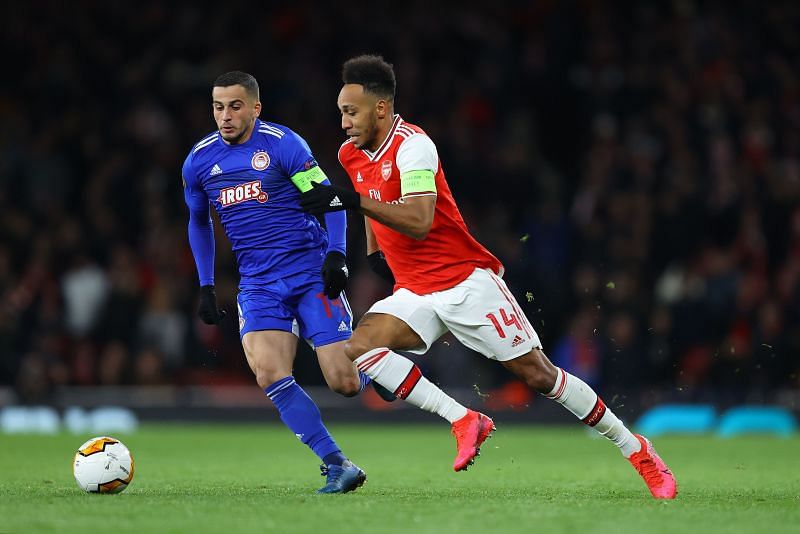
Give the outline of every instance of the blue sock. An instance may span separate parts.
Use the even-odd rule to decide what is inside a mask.
[[[358,391],[363,391],[372,381],[371,377],[370,377],[361,371],[359,371],[360,385],[360,390]]]
[[[335,464],[337,460],[339,466],[345,458],[340,449],[322,422],[319,410],[314,402],[290,375],[272,384],[264,390],[279,412],[281,419],[287,427],[325,463],[329,465],[327,458]]]

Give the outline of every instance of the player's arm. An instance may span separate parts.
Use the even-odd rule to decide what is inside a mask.
[[[301,196],[301,205],[312,213],[327,213],[347,209],[353,209],[380,223],[414,239],[421,240],[426,237],[432,225],[435,211],[436,198],[434,195],[413,197],[405,197],[403,202],[398,204],[390,204],[381,202],[359,194],[352,190],[336,186],[314,186],[310,192]]]
[[[438,155],[434,144],[426,135],[418,134],[407,138],[397,151],[397,165],[400,172],[402,202],[398,204],[384,203],[359,194],[352,190],[335,186],[327,187],[315,187],[301,197],[301,204],[304,208],[316,213],[348,209],[357,210],[376,221],[414,239],[421,240],[426,237],[433,223],[436,201],[435,173],[438,169]]]
[[[215,244],[213,232],[213,225],[210,214],[210,203],[206,193],[196,182],[195,178],[185,172],[183,177],[184,191],[184,199],[189,211],[188,233],[189,243],[196,265],[201,286],[214,285],[214,272]]]
[[[214,285],[214,273],[215,243],[213,231],[213,225],[210,215],[210,203],[206,193],[197,181],[187,160],[183,171],[184,199],[189,211],[188,235],[190,247],[197,267],[200,286],[200,303],[198,314],[206,324],[219,324],[225,316],[224,310],[218,310]]]
[[[325,295],[330,299],[338,298],[345,287],[349,276],[349,271],[346,264],[346,237],[347,221],[345,211],[324,213],[325,225],[328,235],[328,245],[322,269],[322,274]],[[320,166],[316,165],[310,169],[298,172],[291,176],[292,181],[301,193],[311,190],[315,184],[321,184],[329,186],[330,182]]]
[[[349,271],[346,264],[346,241],[347,221],[345,212],[325,213],[325,224],[328,235],[328,244],[321,274],[323,279],[325,295],[330,299],[336,299],[345,288],[349,275]],[[288,139],[281,141],[288,143],[282,154],[286,160],[282,163],[291,180],[301,193],[311,190],[315,184],[331,185],[329,180],[314,158],[307,144],[300,136],[293,133]]]
[[[416,240],[421,240],[426,237],[432,225],[435,211],[436,197],[432,196],[408,197],[404,198],[404,202],[399,204],[387,204],[359,194],[360,205],[359,211],[374,220]]]
[[[340,212],[325,213],[325,222],[329,238],[327,253],[334,251],[342,254],[346,254],[346,230],[347,226],[346,215]],[[301,193],[305,193],[313,188],[313,184],[332,185],[324,172],[312,157],[313,166],[311,168],[298,172],[291,176],[291,180]]]

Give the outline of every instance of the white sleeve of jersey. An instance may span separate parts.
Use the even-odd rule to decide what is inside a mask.
[[[406,172],[418,170],[427,170],[431,171],[435,174],[438,170],[438,163],[439,159],[436,147],[432,140],[426,135],[419,133],[412,135],[403,141],[398,149],[396,156],[396,164],[401,175]]]

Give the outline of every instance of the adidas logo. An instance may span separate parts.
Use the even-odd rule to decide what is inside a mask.
[[[331,207],[340,207],[343,205],[341,201],[338,196],[335,196],[331,201],[329,205]]]
[[[515,347],[519,345],[524,342],[523,338],[522,338],[518,335],[516,335],[512,342],[512,347]]]
[[[360,171],[357,173],[356,182],[363,182],[363,178],[360,172]]]
[[[221,168],[220,168],[218,164],[215,164],[212,168],[210,172],[210,176],[215,176],[220,174],[223,172]]]
[[[345,322],[343,321],[341,321],[339,326],[338,329],[339,332],[348,331],[349,329]]]

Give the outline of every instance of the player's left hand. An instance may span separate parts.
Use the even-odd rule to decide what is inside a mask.
[[[219,325],[226,316],[225,310],[217,308],[217,303],[214,285],[205,285],[201,286],[200,301],[198,312],[198,316],[208,325]]]
[[[349,274],[345,256],[341,253],[336,251],[327,252],[322,268],[322,275],[324,286],[324,292],[327,297],[332,300],[338,298],[340,294],[345,288]]]
[[[325,213],[350,209],[358,210],[361,203],[359,194],[351,189],[340,187],[333,185],[325,185],[314,182],[311,182],[313,188],[300,195],[300,205],[306,211],[316,215]]]

